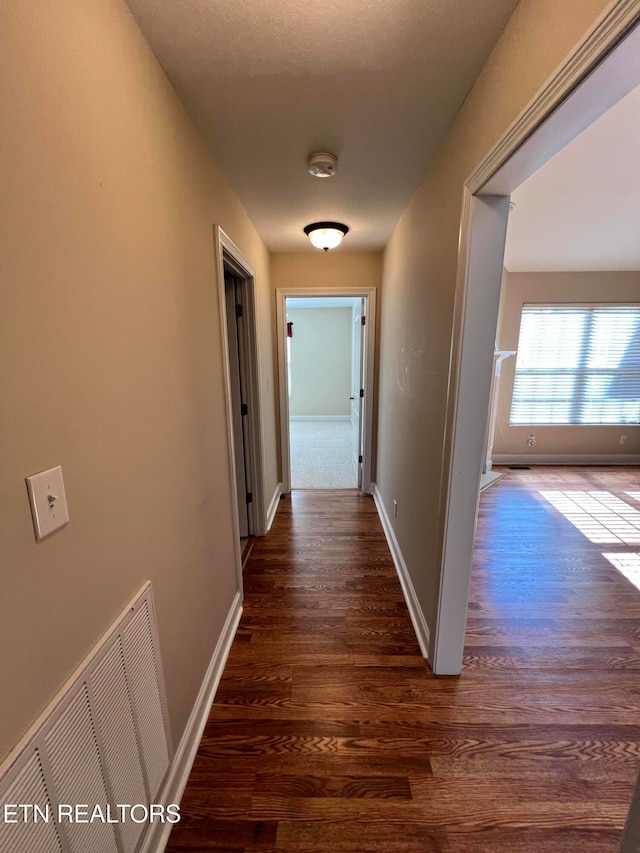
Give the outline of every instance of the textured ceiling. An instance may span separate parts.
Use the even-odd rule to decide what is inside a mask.
[[[344,250],[382,248],[426,170],[430,160],[518,0],[324,0],[318,4],[304,0],[127,0],[134,16],[185,105],[202,132],[270,251],[313,251],[301,229],[311,221],[331,219],[345,222],[352,229],[343,243]],[[306,172],[306,158],[313,150],[330,150],[339,156],[338,174],[332,179],[315,179]]]
[[[510,215],[504,265],[512,271],[640,270],[640,86],[625,97],[589,127],[512,194],[514,208]]]

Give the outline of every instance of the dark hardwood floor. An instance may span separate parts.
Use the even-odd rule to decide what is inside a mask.
[[[436,678],[421,657],[372,499],[355,492],[297,492],[281,504],[270,535],[256,541],[246,568],[244,613],[181,806],[182,820],[173,830],[167,851],[268,851],[282,853],[362,853],[378,851],[408,853],[616,853],[640,759],[640,593],[604,556],[640,553],[640,505],[638,469],[538,469],[512,472],[482,493],[463,676]],[[567,504],[568,520],[549,500]]]

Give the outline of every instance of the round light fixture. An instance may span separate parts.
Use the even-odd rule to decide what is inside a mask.
[[[336,155],[328,152],[317,152],[311,154],[308,159],[308,170],[310,174],[316,177],[323,178],[331,177],[336,173],[338,160]]]
[[[337,247],[349,230],[347,226],[341,223],[333,222],[317,222],[308,225],[303,229],[314,246],[325,251]]]

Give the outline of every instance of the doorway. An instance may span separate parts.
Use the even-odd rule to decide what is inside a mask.
[[[231,399],[232,428],[234,439],[234,457],[239,529],[239,535],[243,546],[254,531],[253,503],[251,469],[252,448],[251,436],[246,422],[248,414],[248,397],[246,333],[243,300],[243,279],[234,274],[225,260],[224,265],[224,279],[227,337],[229,364],[229,383]]]
[[[464,188],[456,301],[455,334],[452,356],[452,381],[448,406],[449,416],[447,426],[448,485],[441,499],[441,519],[443,534],[442,569],[436,625],[430,644],[430,660],[435,674],[460,674],[462,664],[470,572],[474,543],[485,432],[477,427],[487,420],[506,231],[510,194],[595,120],[640,82],[640,31],[637,11],[613,9],[599,21],[597,37],[593,32],[468,179]]]
[[[222,230],[216,227],[215,232],[218,260],[219,301],[222,330],[224,376],[226,393],[230,472],[232,491],[232,510],[236,535],[237,570],[241,589],[243,553],[253,537],[265,535],[267,529],[264,500],[262,431],[260,395],[260,370],[257,333],[255,284],[255,273],[248,261]]]
[[[362,297],[287,297],[285,302],[287,334],[287,367],[289,410],[289,434],[291,485],[293,489],[337,489],[360,488],[362,477],[362,432],[363,376],[362,317],[366,316],[362,304]]]
[[[371,464],[373,421],[373,397],[376,297],[375,288],[329,288],[317,291],[301,288],[277,289],[277,331],[278,339],[283,492],[289,492],[293,488],[359,488],[371,494]]]

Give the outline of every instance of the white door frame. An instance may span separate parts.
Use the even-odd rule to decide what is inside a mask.
[[[470,571],[473,552],[486,419],[488,411],[507,219],[509,194],[640,81],[640,27],[633,29],[640,20],[640,0],[619,0],[605,12],[582,42],[469,177],[464,186],[460,234],[453,337],[450,358],[451,383],[448,395],[443,489],[440,496],[441,574],[437,618],[429,649],[429,659],[435,674],[459,674],[462,666]]]
[[[278,352],[279,395],[280,401],[280,427],[283,493],[290,493],[291,483],[289,429],[289,407],[288,378],[286,352],[286,306],[285,301],[287,297],[361,297],[365,299],[366,309],[364,373],[363,425],[362,429],[363,443],[362,491],[366,494],[372,494],[372,448],[373,426],[376,311],[376,287],[338,287],[318,288],[291,287],[276,289],[276,329]]]
[[[366,344],[362,330],[361,318],[366,315],[366,302],[361,298],[356,298],[351,308],[351,381],[350,408],[351,430],[351,461],[356,481],[357,487],[362,489],[363,471],[363,464],[358,460],[362,457],[363,443],[363,406],[364,400],[360,395],[360,389],[364,387],[364,354],[366,350]],[[354,434],[357,423],[357,447],[355,447]]]
[[[264,446],[260,389],[260,357],[257,330],[257,319],[254,269],[239,249],[217,224],[214,229],[222,351],[230,475],[232,494],[232,508],[236,545],[236,565],[239,587],[242,591],[242,557],[240,549],[240,533],[235,463],[233,422],[224,274],[225,267],[242,281],[245,338],[244,342],[247,365],[247,382],[246,397],[248,402],[247,431],[251,448],[249,464],[249,474],[252,487],[254,535],[265,535],[267,531],[264,496],[263,454]]]
[[[225,301],[228,338],[229,374],[231,398],[232,402],[231,411],[234,440],[234,453],[238,506],[240,536],[246,537],[253,534],[256,528],[255,521],[254,504],[246,502],[246,492],[253,493],[252,466],[252,442],[248,431],[247,416],[242,415],[242,406],[247,403],[247,342],[245,308],[241,309],[241,316],[237,317],[237,304],[242,305],[246,297],[244,281],[234,274],[225,259],[224,265],[225,281]]]

